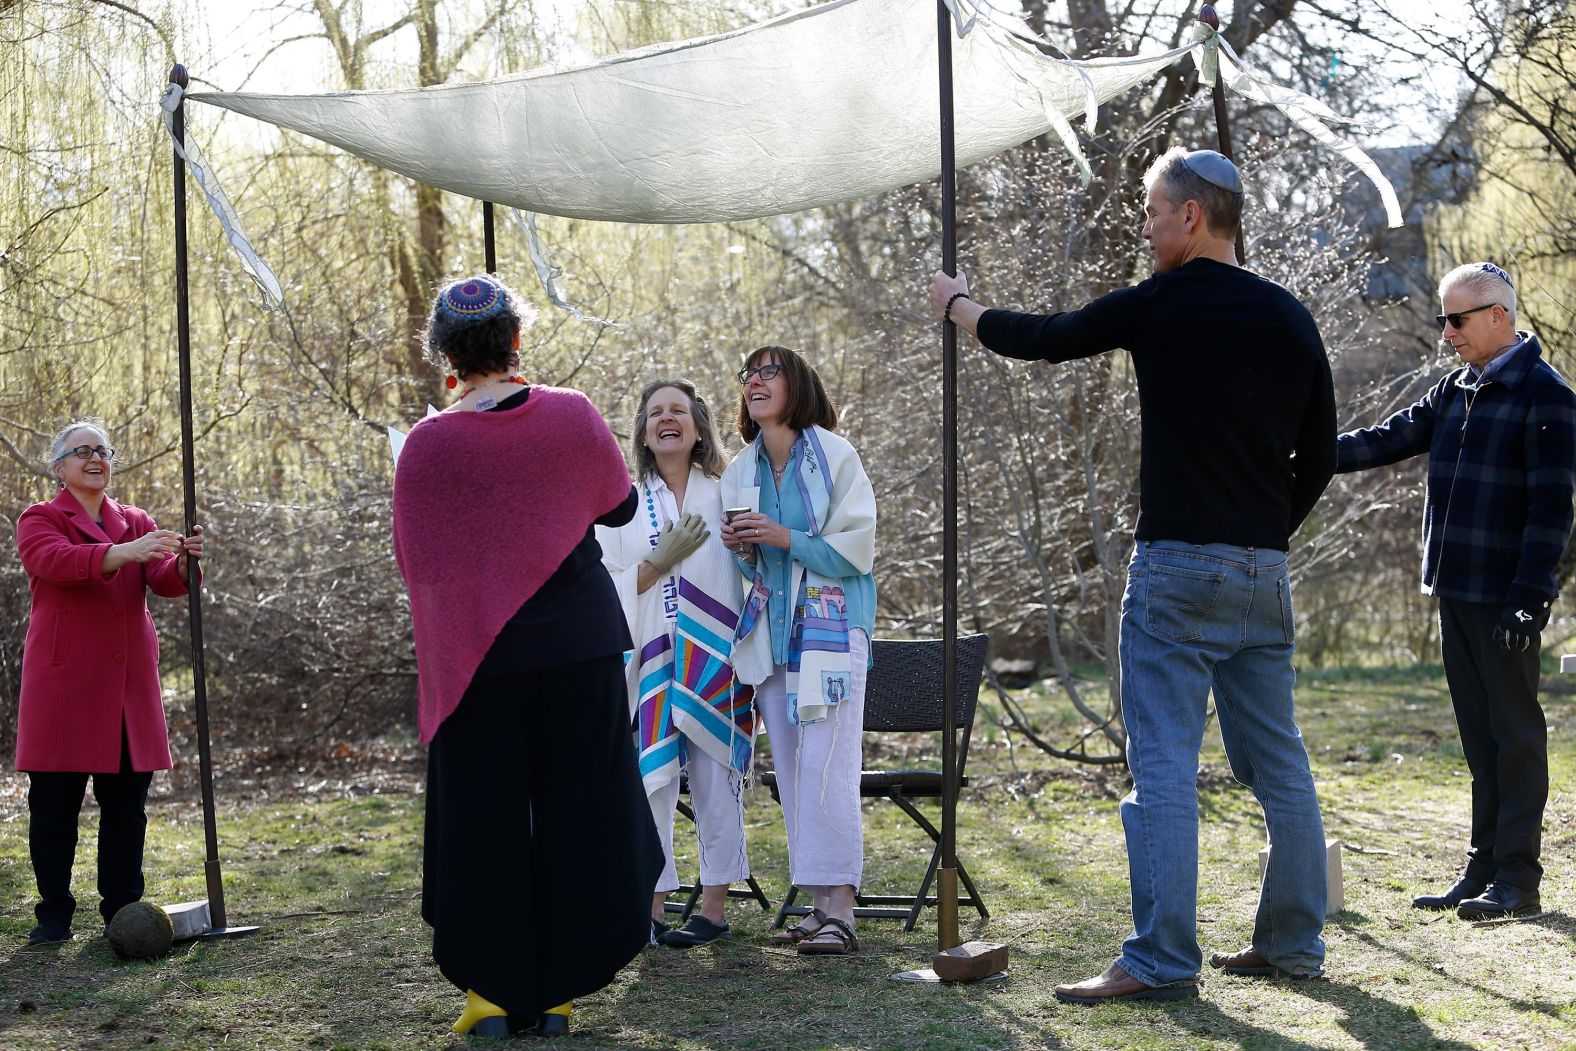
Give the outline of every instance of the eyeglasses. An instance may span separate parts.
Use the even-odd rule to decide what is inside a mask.
[[[1443,332],[1447,322],[1450,326],[1460,329],[1463,323],[1462,319],[1468,315],[1490,308],[1499,304],[1490,303],[1459,312],[1436,315],[1435,320]]]
[[[101,445],[97,446],[80,445],[66,451],[60,459],[64,459],[67,454],[82,460],[87,460],[96,455],[100,459],[106,462],[112,459],[115,454],[115,449]]]
[[[742,384],[747,384],[753,376],[757,376],[764,381],[770,381],[782,372],[783,365],[774,363],[753,367],[748,367],[741,370],[737,375],[738,381]]]

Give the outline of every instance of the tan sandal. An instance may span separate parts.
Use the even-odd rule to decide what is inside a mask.
[[[852,927],[840,919],[827,916],[820,929],[808,936],[798,944],[797,951],[802,955],[851,955],[859,950],[859,943]]]
[[[775,944],[796,945],[805,939],[818,933],[828,920],[827,914],[818,909],[813,909],[810,914],[794,926],[773,933],[770,940]],[[814,926],[806,926],[814,920]]]

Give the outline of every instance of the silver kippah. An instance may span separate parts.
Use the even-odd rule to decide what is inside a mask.
[[[1196,150],[1188,153],[1183,157],[1181,163],[1192,173],[1212,185],[1229,192],[1239,194],[1243,192],[1240,176],[1237,168],[1233,162],[1222,154],[1212,150]]]

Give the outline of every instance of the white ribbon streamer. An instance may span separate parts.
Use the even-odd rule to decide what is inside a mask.
[[[184,93],[179,85],[170,83],[160,101],[167,129],[171,136],[176,151],[186,163],[220,225],[227,241],[240,259],[242,267],[259,288],[268,309],[277,310],[283,306],[282,287],[274,272],[254,249],[241,226],[239,218],[228,197],[209,167],[188,128],[184,143],[175,135],[174,114],[181,103]]]
[[[1358,146],[1339,137],[1325,125],[1332,123],[1353,125],[1359,122],[1338,115],[1322,102],[1299,91],[1272,83],[1267,78],[1244,65],[1227,42],[1221,38],[1219,62],[1226,87],[1247,98],[1274,106],[1296,125],[1316,140],[1341,156],[1366,176],[1379,192],[1387,217],[1388,226],[1393,229],[1404,225],[1399,201],[1392,185],[1369,155]]]
[[[516,208],[509,208],[509,216],[526,237],[528,253],[544,293],[551,304],[578,319],[610,327],[617,327],[615,322],[587,314],[570,304],[560,291],[558,285],[563,273],[562,268],[552,265],[536,225],[535,215]]]

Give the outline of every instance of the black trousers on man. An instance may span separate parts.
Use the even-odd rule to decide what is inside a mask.
[[[1537,698],[1540,644],[1523,653],[1501,649],[1492,636],[1503,609],[1497,605],[1440,599],[1441,653],[1464,753],[1472,781],[1471,839],[1465,878],[1486,883],[1498,880],[1530,892],[1538,889],[1543,869],[1539,862],[1543,815],[1548,793],[1547,725]]]
[[[120,907],[142,898],[145,888],[142,864],[147,820],[144,811],[153,773],[132,771],[128,743],[123,733],[120,771],[113,773],[29,772],[29,848],[40,899],[34,910],[40,928],[62,937],[68,933],[77,902],[71,893],[71,876],[77,843],[79,818],[89,777],[93,778],[93,791],[100,810],[97,877],[101,913],[106,925]]]

